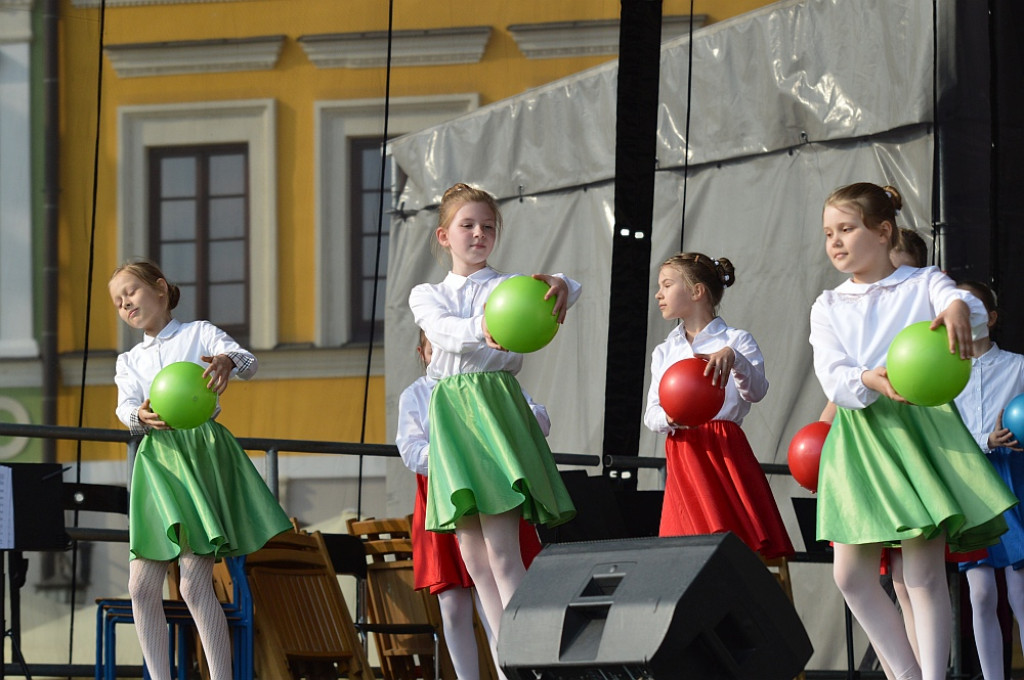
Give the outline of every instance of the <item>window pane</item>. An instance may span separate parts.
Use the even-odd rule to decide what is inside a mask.
[[[219,196],[232,194],[236,195],[244,193],[245,183],[245,156],[241,154],[232,154],[228,155],[215,155],[210,158],[210,195]]]
[[[356,226],[363,230],[363,233],[368,233],[376,234],[378,229],[378,216],[380,212],[380,194],[376,192],[368,193],[363,194],[363,220],[362,224]],[[380,225],[382,230],[386,233],[389,228],[389,217],[385,214],[384,222]],[[388,206],[385,203],[385,212]]]
[[[161,236],[164,241],[179,240],[194,240],[196,236],[196,201],[189,199],[162,201],[160,208],[161,212]]]
[[[377,241],[376,236],[367,236],[362,239],[363,246],[362,265],[363,274],[368,277],[372,278],[375,270],[376,250],[376,245]],[[383,237],[381,244],[379,275],[383,277],[386,271],[387,257],[387,238]]]
[[[362,184],[363,188],[377,188],[380,184],[380,172],[381,152],[378,145],[374,144],[361,152],[362,165],[363,169]]]
[[[245,270],[245,255],[244,240],[230,240],[228,241],[218,241],[210,243],[210,282],[224,282],[231,281],[236,282],[244,280]]]
[[[194,285],[187,285],[177,284],[179,288],[180,294],[178,305],[172,312],[173,317],[183,322],[196,320],[195,310],[196,290]]]
[[[183,158],[164,158],[160,160],[161,183],[161,194],[162,198],[183,197],[191,197],[196,195],[196,162],[194,157],[185,157]]]
[[[210,286],[210,320],[214,323],[220,325],[232,325],[244,323],[246,318],[245,301],[245,288],[243,284],[216,284]]]
[[[172,243],[162,245],[160,249],[159,263],[169,282],[178,284],[180,286],[184,283],[196,283],[196,252],[194,243]]]
[[[244,236],[245,224],[245,198],[220,198],[210,200],[209,206],[210,232],[211,238],[236,238]]]
[[[362,320],[368,323],[370,320],[370,310],[372,309],[373,291],[373,279],[363,281],[363,303],[362,307],[363,311]],[[382,322],[384,319],[384,312],[385,282],[380,280],[377,290],[377,296],[376,313],[375,322]],[[375,339],[380,340],[379,333]]]

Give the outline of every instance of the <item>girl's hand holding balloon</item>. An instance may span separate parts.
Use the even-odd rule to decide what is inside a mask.
[[[481,315],[481,326],[484,336],[485,343],[489,347],[501,351],[508,351],[505,347],[501,346],[492,336],[488,328],[485,315]],[[484,308],[486,311],[486,302]]]
[[[201,360],[210,364],[202,374],[204,378],[208,378],[207,387],[219,395],[225,391],[232,372],[235,367],[234,362],[226,355],[221,354],[214,356],[202,356]]]
[[[887,370],[885,366],[880,366],[870,370],[864,371],[861,375],[862,383],[867,387],[895,401],[902,403],[911,403],[894,389],[889,380]]]
[[[973,342],[973,333],[970,321],[970,310],[967,304],[962,300],[955,300],[934,319],[930,327],[933,331],[941,325],[946,327],[949,339],[949,352],[954,353],[958,344],[961,359],[968,359],[974,355]]]
[[[998,417],[995,430],[989,434],[988,441],[988,445],[989,449],[1004,447],[1019,451],[1023,450],[1012,431],[1004,426],[1002,421],[1004,410],[1001,410]]]
[[[568,287],[562,278],[550,275],[542,274],[534,274],[532,278],[543,281],[549,285],[550,289],[545,295],[543,299],[548,300],[554,295],[556,299],[551,314],[557,316],[557,320],[559,324],[563,324],[567,310]]]
[[[152,410],[149,399],[146,399],[139,408],[137,413],[139,421],[146,427],[150,429],[166,430],[171,428],[161,418],[157,413]]]
[[[735,362],[735,352],[731,347],[727,346],[711,354],[700,354],[694,355],[698,358],[706,360],[708,363],[703,375],[711,377],[712,384],[720,388],[724,389],[729,380],[730,374]]]

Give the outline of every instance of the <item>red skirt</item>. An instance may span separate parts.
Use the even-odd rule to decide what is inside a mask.
[[[455,587],[469,588],[474,585],[462,559],[456,534],[425,531],[424,526],[428,485],[428,477],[417,474],[417,490],[412,523],[414,585],[415,589],[428,588],[433,595]],[[528,568],[542,547],[535,527],[521,518],[519,536],[521,552],[524,564]]]
[[[732,421],[716,420],[695,428],[679,429],[666,440],[667,473],[659,536],[695,535],[733,532],[752,550],[767,558],[790,555],[795,553],[766,478],[741,428]]]

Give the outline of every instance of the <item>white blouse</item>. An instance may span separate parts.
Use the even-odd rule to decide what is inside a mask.
[[[450,272],[440,284],[419,284],[410,291],[409,303],[416,322],[433,346],[433,355],[426,374],[436,380],[458,374],[504,370],[516,375],[522,367],[523,354],[496,350],[486,346],[481,323],[485,301],[499,283],[518,274],[501,274],[488,266],[466,277]],[[567,307],[571,307],[581,294],[581,284],[560,274],[555,274],[566,282],[568,289]]]
[[[739,425],[750,410],[750,404],[764,398],[769,386],[766,376],[763,356],[753,336],[747,331],[729,327],[720,317],[716,317],[696,335],[692,344],[686,339],[684,326],[679,325],[653,350],[651,366],[652,379],[648,394],[644,422],[650,430],[661,433],[668,433],[678,429],[668,423],[668,418],[660,404],[659,387],[663,375],[671,365],[683,359],[692,358],[697,354],[711,354],[727,346],[734,350],[735,360],[729,380],[726,385],[724,404],[714,419],[733,421]]]
[[[994,431],[999,414],[1013,398],[1024,392],[1024,355],[1002,350],[993,342],[989,350],[981,356],[972,359],[972,368],[969,381],[964,390],[955,399],[955,404],[965,424],[984,452],[989,452],[988,442],[989,434]]]
[[[429,423],[429,399],[436,381],[423,375],[406,388],[401,394],[399,400],[398,431],[396,437],[396,444],[403,461],[408,468],[417,474],[428,475]],[[524,389],[523,393],[544,435],[548,436],[550,429],[550,419],[545,407],[534,402]]]
[[[119,355],[116,362],[115,382],[118,388],[118,400],[116,410],[117,417],[137,435],[146,429],[140,426],[137,416],[138,409],[148,397],[151,384],[161,369],[174,362],[189,361],[205,367],[209,365],[201,360],[202,356],[228,355],[237,366],[231,373],[246,380],[255,375],[258,365],[256,357],[242,347],[224,331],[207,321],[196,321],[185,323],[172,319],[156,336],[144,335],[144,339],[130,350]],[[219,401],[213,416],[215,418],[220,411]]]
[[[955,300],[964,300],[970,308],[970,320],[975,338],[987,336],[987,314],[982,303],[967,291],[958,289],[952,279],[935,267],[917,268],[902,266],[889,276],[877,282],[866,284],[855,283],[850,279],[834,289],[824,291],[812,305],[810,317],[810,342],[813,348],[815,372],[827,398],[841,407],[855,409],[865,408],[876,400],[880,394],[864,386],[861,376],[865,371],[884,365],[889,346],[898,333],[913,323],[932,320]]]

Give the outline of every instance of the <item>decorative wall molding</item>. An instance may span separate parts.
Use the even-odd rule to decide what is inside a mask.
[[[274,69],[286,38],[282,35],[232,39],[223,39],[106,45],[105,51],[117,75],[122,78],[158,76],[188,73],[209,73],[270,70]]]
[[[0,0],[0,44],[20,42],[30,42],[32,35],[31,24],[32,8],[35,0]]]
[[[521,52],[530,59],[609,55],[618,54],[619,32],[619,19],[577,21],[511,25],[507,27]],[[671,15],[662,18],[662,43],[681,36],[689,32],[690,20],[688,15]],[[707,15],[702,14],[693,16],[693,26],[695,30],[703,26],[707,20]]]
[[[468,63],[476,63],[481,60],[492,30],[486,26],[396,31],[392,33],[391,66],[425,66]],[[377,68],[386,66],[388,35],[386,31],[303,35],[297,39],[312,63],[319,68]]]

